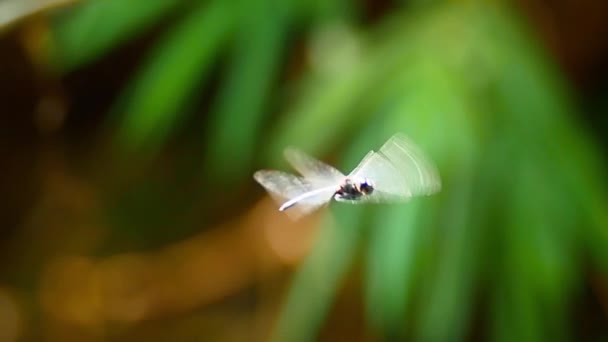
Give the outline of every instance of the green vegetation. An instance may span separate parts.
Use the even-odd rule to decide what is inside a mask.
[[[377,148],[392,134],[401,130],[421,146],[438,165],[444,186],[440,195],[413,201],[408,205],[366,207],[332,204],[333,215],[321,229],[313,250],[296,273],[273,336],[278,341],[314,340],[323,328],[337,294],[352,268],[361,267],[366,320],[375,333],[388,339],[408,337],[422,341],[466,341],[472,331],[498,341],[569,340],[572,335],[573,305],[585,285],[588,268],[605,275],[608,270],[608,204],[605,170],[599,149],[579,122],[569,90],[553,62],[520,15],[507,6],[470,1],[466,5],[437,3],[396,6],[372,22],[362,23],[363,11],[339,1],[281,1],[261,0],[238,3],[217,0],[195,3],[108,0],[87,2],[63,11],[53,24],[52,59],[59,71],[67,73],[87,65],[172,14],[173,19],[146,55],[109,115],[118,145],[127,153],[144,153],[153,157],[173,135],[202,113],[187,109],[192,100],[200,97],[201,84],[212,83],[212,70],[220,74],[200,134],[200,146],[204,146],[199,176],[213,179],[210,192],[248,183],[256,166],[282,165],[282,148],[293,144],[322,159],[338,154],[340,170],[350,170],[369,149]]]

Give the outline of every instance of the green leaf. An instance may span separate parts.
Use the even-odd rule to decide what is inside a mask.
[[[455,341],[462,340],[467,330],[468,324],[473,306],[473,293],[479,272],[479,248],[481,241],[481,228],[474,215],[475,174],[472,165],[464,165],[458,170],[454,170],[449,179],[444,179],[444,189],[448,189],[443,196],[446,202],[441,211],[436,213],[441,217],[438,232],[440,236],[438,267],[437,272],[422,293],[422,301],[416,339],[423,341],[430,340],[446,340]]]
[[[118,140],[127,147],[137,149],[145,148],[153,151],[163,142],[179,120],[184,116],[183,104],[192,93],[195,86],[203,80],[210,70],[217,55],[233,29],[238,15],[237,7],[230,2],[216,0],[201,5],[167,33],[150,54],[148,60],[138,73],[137,77],[133,80],[118,106],[114,111],[121,116],[121,120]]]
[[[314,341],[329,311],[334,298],[343,279],[351,265],[358,245],[362,235],[362,220],[365,214],[365,210],[353,210],[353,207],[346,204],[335,204],[333,209],[335,216],[333,222],[329,216],[322,226],[311,253],[297,272],[285,304],[280,315],[279,321],[273,335],[272,341]]]
[[[207,176],[233,185],[235,180],[242,179],[250,172],[252,159],[259,140],[262,118],[267,115],[269,96],[279,71],[283,48],[290,21],[288,3],[284,2],[276,3],[270,0],[262,0],[243,4],[246,8],[236,39],[229,72],[219,96],[218,102],[212,112],[212,117],[209,124],[209,137],[207,145],[209,149],[206,165]],[[270,11],[273,16],[267,16]]]
[[[67,72],[99,58],[109,50],[133,37],[152,25],[160,18],[170,12],[175,6],[179,5],[180,1],[114,0],[105,0],[103,1],[84,1],[70,9],[66,10],[55,17],[52,25],[51,60],[60,70]]]
[[[400,204],[382,207],[375,210],[370,235],[367,261],[366,288],[366,308],[369,321],[380,331],[388,332],[392,336],[401,334],[407,325],[406,316],[406,309],[412,297],[412,278],[414,274],[415,258],[418,251],[421,230],[430,228],[420,224],[419,215],[421,208],[421,202],[417,201],[406,205]]]

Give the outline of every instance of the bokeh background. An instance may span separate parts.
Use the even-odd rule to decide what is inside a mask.
[[[608,191],[606,173],[608,86],[608,3],[594,0],[438,1],[251,0],[247,1],[1,0],[0,5],[0,176],[0,341],[529,341],[608,340]],[[282,148],[292,144],[347,172],[371,149],[377,149],[393,132],[405,132],[437,163],[444,186],[440,194],[401,205],[353,206],[337,204],[296,223],[287,219],[250,176],[258,168],[289,169],[282,159]]]

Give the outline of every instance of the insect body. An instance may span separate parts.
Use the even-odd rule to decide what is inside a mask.
[[[264,187],[281,204],[280,211],[285,211],[294,219],[309,213],[334,199],[341,202],[357,203],[378,202],[404,202],[414,196],[431,194],[440,190],[441,184],[436,169],[423,155],[421,151],[402,134],[396,134],[383,145],[378,152],[370,151],[350,174],[346,176],[336,169],[295,149],[289,148],[285,151],[285,157],[302,176],[300,177],[279,171],[269,170],[260,170],[254,174],[254,179]]]
[[[373,185],[371,181],[365,178],[353,180],[353,179],[347,177],[339,187],[334,196],[337,201],[357,201],[362,197],[373,193],[374,189]]]

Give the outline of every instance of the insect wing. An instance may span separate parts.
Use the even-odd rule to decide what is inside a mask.
[[[303,197],[293,206],[285,211],[291,219],[297,219],[304,215],[308,214],[330,201],[335,191],[334,187],[329,187],[322,189],[317,188],[310,182],[307,179],[283,172],[272,170],[259,170],[254,175],[254,179],[267,190],[273,199],[279,204],[283,204],[287,201],[299,197]],[[312,196],[307,196],[310,192]]]
[[[364,201],[383,202],[403,201],[418,195],[429,195],[440,190],[441,184],[436,168],[427,159],[416,145],[402,134],[396,134],[383,145],[378,152],[369,152],[359,165],[355,169],[350,176],[354,178],[366,178],[372,181],[374,185],[374,192],[362,200]]]
[[[333,186],[337,187],[341,183],[345,177],[342,173],[333,167],[322,162],[312,157],[301,151],[294,148],[287,148],[284,153],[286,159],[305,179],[318,188]]]

